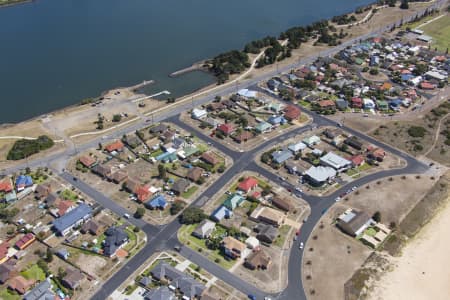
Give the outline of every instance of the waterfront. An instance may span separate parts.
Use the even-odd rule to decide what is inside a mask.
[[[97,96],[103,91],[116,87],[133,85],[148,79],[156,80],[155,84],[148,87],[145,91],[152,93],[162,90],[170,90],[175,98],[215,81],[210,75],[200,72],[191,73],[178,78],[169,78],[168,74],[202,59],[213,56],[229,49],[240,48],[248,41],[270,34],[276,34],[294,25],[302,25],[321,19],[344,13],[372,1],[366,0],[323,0],[312,2],[304,0],[284,0],[273,6],[273,2],[258,0],[217,2],[202,0],[191,3],[179,0],[158,1],[152,0],[138,0],[131,2],[120,0],[100,0],[96,1],[80,0],[41,0],[31,3],[0,9],[0,75],[1,99],[0,123],[17,122],[56,109],[79,102],[83,98]]]

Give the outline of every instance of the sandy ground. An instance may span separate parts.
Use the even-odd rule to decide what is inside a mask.
[[[450,204],[447,204],[435,217],[431,222],[422,229],[415,239],[406,246],[403,251],[403,256],[394,261],[396,266],[393,271],[384,275],[371,294],[369,299],[374,300],[388,300],[392,299],[399,300],[445,299],[449,299],[450,291],[450,270],[448,267],[450,263],[449,249],[450,245]]]

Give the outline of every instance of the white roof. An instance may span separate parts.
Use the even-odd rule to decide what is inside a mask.
[[[333,168],[329,167],[320,166],[316,167],[312,166],[312,167],[308,169],[305,173],[305,175],[307,175],[317,182],[322,182],[326,181],[330,178],[336,176],[336,172]]]
[[[438,72],[434,71],[429,71],[425,73],[425,75],[439,80],[444,80],[448,77]]]
[[[250,248],[254,248],[260,245],[259,241],[256,237],[250,236],[250,237],[246,239],[245,244]]]
[[[330,152],[328,153],[322,157],[320,159],[321,162],[326,164],[336,169],[340,169],[345,167],[351,164],[352,163],[348,160],[332,152]]]
[[[238,91],[238,95],[243,97],[250,98],[256,98],[257,94],[257,92],[256,91],[252,91],[247,89],[242,89]]]
[[[294,144],[290,144],[288,147],[288,149],[294,152],[296,152],[300,150],[304,150],[307,146],[302,142],[298,142]]]
[[[364,98],[363,101],[363,102],[365,106],[368,105],[375,105],[374,101],[373,100],[368,98]]]
[[[194,108],[192,111],[192,116],[197,117],[199,117],[207,115],[207,111],[206,110]]]

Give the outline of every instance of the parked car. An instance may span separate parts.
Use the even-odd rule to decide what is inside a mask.
[[[129,219],[130,217],[131,216],[127,213],[126,212],[123,216],[124,218]]]
[[[256,300],[256,297],[254,295],[250,294],[249,293],[248,298],[252,300]]]
[[[300,250],[304,248],[304,243],[302,242],[300,242],[299,248]]]
[[[339,202],[341,199],[342,198],[338,196],[335,200],[335,202]]]

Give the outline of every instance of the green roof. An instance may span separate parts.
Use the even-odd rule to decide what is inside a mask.
[[[186,147],[182,150],[184,150],[184,156],[187,157],[188,157],[200,151],[199,150],[199,149],[195,147]]]
[[[244,197],[243,196],[236,193],[235,194],[229,195],[227,199],[224,201],[223,206],[231,210],[233,210],[237,207],[244,201]]]
[[[258,132],[262,132],[270,128],[271,128],[272,125],[270,123],[263,121],[265,122],[261,122],[256,125],[255,128]]]

